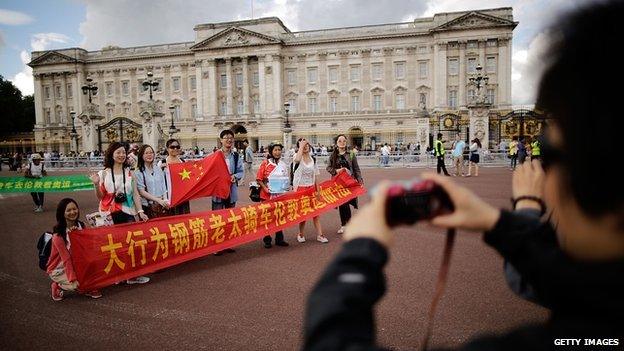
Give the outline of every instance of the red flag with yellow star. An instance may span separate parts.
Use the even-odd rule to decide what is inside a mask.
[[[170,200],[171,206],[175,206],[179,204],[195,198],[210,196],[217,196],[221,198],[228,198],[230,193],[231,177],[224,156],[222,152],[216,152],[201,160],[186,162],[175,164],[170,164],[169,168],[171,183],[171,196]]]

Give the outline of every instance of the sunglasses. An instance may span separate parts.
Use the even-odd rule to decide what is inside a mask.
[[[172,149],[180,149],[180,145],[170,145],[169,148]]]

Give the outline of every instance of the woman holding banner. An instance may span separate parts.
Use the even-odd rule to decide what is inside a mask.
[[[268,145],[268,153],[267,158],[261,164],[258,170],[256,177],[257,182],[261,188],[260,197],[263,201],[279,196],[287,192],[290,187],[290,181],[288,167],[282,159],[282,153],[283,145],[278,142],[274,142]],[[285,241],[283,231],[275,232],[275,246],[290,246]],[[264,247],[268,249],[272,247],[272,239],[270,235],[263,237]]]
[[[51,287],[51,296],[54,301],[60,301],[63,299],[64,291],[78,291],[78,283],[69,252],[71,249],[71,243],[68,234],[70,231],[82,229],[86,226],[79,220],[80,214],[77,203],[72,198],[64,198],[59,202],[56,212],[56,218],[57,222],[53,230],[53,234],[51,240],[50,255],[48,260],[46,272],[52,280]],[[89,292],[83,294],[96,299],[102,297],[102,294],[97,290]]]
[[[315,189],[315,195],[319,197],[319,189],[317,177],[320,173],[316,164],[316,160],[311,155],[311,148],[307,140],[301,137],[297,142],[297,151],[294,157],[292,165],[292,171],[293,179],[292,183],[294,191]],[[328,243],[328,239],[323,235],[319,217],[313,217],[313,223],[317,233],[317,241],[324,243]],[[299,232],[296,240],[300,243],[305,242],[304,231],[306,221],[304,221],[299,223]]]
[[[347,139],[344,134],[340,134],[336,138],[335,146],[329,159],[329,163],[326,169],[333,177],[342,172],[346,172],[355,179],[363,186],[363,181],[356,154],[347,152]],[[355,209],[358,207],[357,198],[356,198],[344,204],[339,206],[339,211],[341,223],[341,227],[336,233],[341,235],[344,231],[344,227],[351,217],[351,211],[350,206],[353,205]]]
[[[109,212],[114,224],[135,222],[137,215],[140,220],[145,221],[149,219],[144,210],[142,209],[136,179],[133,173],[126,164],[126,147],[122,144],[118,142],[113,142],[108,148],[105,154],[104,163],[105,169],[91,175],[91,179],[94,185],[96,194],[99,200],[99,212]],[[135,278],[127,280],[126,283],[131,284],[143,284],[149,282],[149,277],[140,276]]]
[[[178,140],[172,138],[167,141],[166,144],[167,155],[166,159],[160,162],[159,166],[163,168],[166,176],[166,181],[165,185],[169,188],[169,192],[171,191],[167,184],[171,184],[171,178],[168,165],[180,163],[184,162],[184,160],[180,158],[181,147]],[[171,215],[190,214],[190,204],[188,201],[180,204],[174,207],[171,207],[170,210]],[[171,194],[169,193],[167,198],[171,199]]]
[[[155,154],[154,149],[149,145],[143,144],[138,151],[136,176],[137,180],[137,186],[141,199],[142,207],[146,214],[151,218],[166,216],[169,205],[167,198],[167,189],[165,181],[165,174],[161,167],[154,165]]]

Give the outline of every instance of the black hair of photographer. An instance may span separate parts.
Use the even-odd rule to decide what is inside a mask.
[[[541,350],[586,348],[612,350],[621,348],[624,341],[624,195],[619,171],[605,167],[617,160],[624,125],[620,110],[621,91],[611,83],[624,81],[621,58],[610,51],[624,36],[624,1],[600,1],[580,7],[562,17],[551,29],[549,50],[542,58],[546,68],[540,82],[536,107],[547,114],[551,121],[542,138],[541,160],[527,161],[513,172],[512,193],[517,206],[515,211],[497,209],[466,188],[443,176],[425,173],[422,178],[434,181],[447,192],[454,204],[455,212],[433,218],[431,224],[438,227],[484,232],[484,242],[496,250],[531,289],[530,299],[551,310],[548,319],[542,323],[520,326],[497,335],[479,336],[458,347],[462,350]],[[346,243],[315,286],[307,302],[303,350],[382,349],[376,344],[374,307],[385,293],[384,267],[395,236],[384,220],[387,184],[382,184],[373,200],[357,212],[343,233]],[[545,220],[538,216],[543,201],[551,215]],[[467,322],[475,320],[480,316],[457,316]],[[464,302],[447,300],[450,307]],[[413,330],[422,336],[425,330]]]

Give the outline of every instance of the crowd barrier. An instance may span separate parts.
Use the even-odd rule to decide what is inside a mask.
[[[430,152],[400,153],[391,153],[387,158],[376,153],[364,151],[360,151],[357,156],[358,162],[361,168],[436,168],[437,160]],[[61,159],[44,160],[44,168],[51,170],[69,170],[77,168],[101,168],[103,165],[103,157],[65,157]],[[508,154],[504,152],[491,151],[487,150],[480,153],[480,166],[491,167],[509,166]],[[320,168],[325,168],[329,160],[329,155],[315,155],[318,164]],[[265,157],[258,153],[254,155],[254,165],[256,169]],[[446,152],[445,158],[447,167],[453,166],[453,158],[450,152]],[[186,159],[195,160],[203,157],[191,155],[183,157]],[[10,169],[8,165],[5,161],[2,166],[2,170]]]

